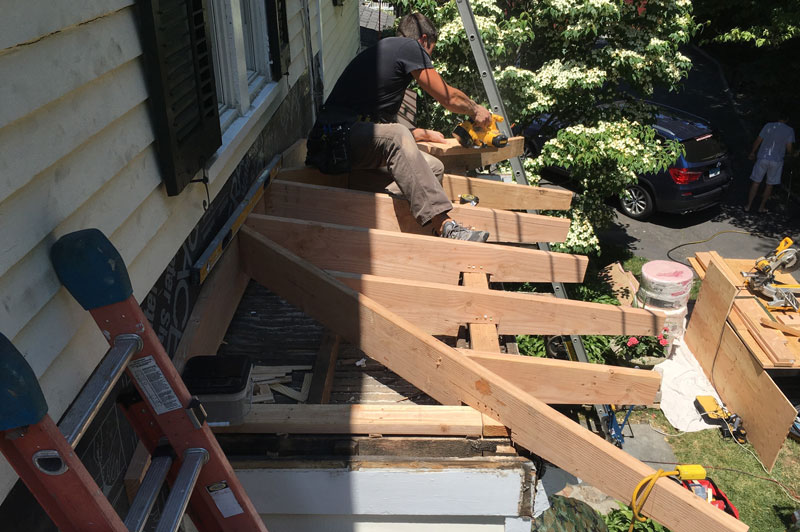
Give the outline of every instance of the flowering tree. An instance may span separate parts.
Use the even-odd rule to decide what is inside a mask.
[[[606,198],[622,195],[628,186],[635,183],[637,174],[662,169],[678,158],[680,145],[657,138],[653,129],[653,108],[640,100],[651,95],[656,85],[675,89],[690,67],[690,60],[679,52],[679,45],[687,43],[695,28],[688,0],[612,0],[471,0],[472,8],[511,122],[524,126],[537,117],[543,122],[542,132],[549,140],[536,148],[526,166],[529,180],[536,184],[545,166],[565,167],[581,194],[570,214],[574,223],[566,246],[575,251],[586,252],[598,247],[593,228],[611,221],[614,212],[605,202]],[[418,10],[430,18],[441,30],[434,54],[434,63],[448,82],[475,97],[484,93],[455,2],[431,0],[400,0],[398,15]],[[435,129],[451,131],[457,120],[423,94],[419,107],[419,124]]]

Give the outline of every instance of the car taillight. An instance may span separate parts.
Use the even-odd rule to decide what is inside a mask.
[[[702,176],[702,172],[689,171],[688,169],[684,168],[669,168],[669,173],[671,177],[675,183],[681,185],[690,183],[697,180]]]

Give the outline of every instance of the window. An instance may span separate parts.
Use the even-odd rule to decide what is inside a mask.
[[[271,56],[266,4],[264,0],[208,0],[209,4],[208,17],[211,30],[212,49],[221,127],[223,131],[239,116],[246,114],[254,98],[265,85],[274,79],[270,66]]]
[[[222,144],[222,133],[241,116],[247,122],[254,101],[270,82],[277,81],[287,71],[289,59],[288,36],[285,0],[140,0],[140,36],[144,51],[149,90],[149,100],[156,132],[156,144],[162,176],[168,195],[178,195],[211,158]]]

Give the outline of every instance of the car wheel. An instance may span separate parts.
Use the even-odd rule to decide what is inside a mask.
[[[652,195],[647,189],[642,186],[637,184],[628,188],[623,196],[620,200],[620,210],[629,217],[639,220],[643,220],[647,218],[654,212],[655,204]]]

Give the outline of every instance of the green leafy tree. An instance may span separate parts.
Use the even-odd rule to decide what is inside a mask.
[[[529,181],[536,183],[546,166],[566,167],[581,195],[573,204],[571,233],[566,248],[584,253],[599,248],[593,229],[612,220],[613,211],[604,200],[623,194],[627,187],[636,182],[636,174],[664,169],[679,156],[680,144],[660,140],[652,129],[653,108],[640,100],[651,96],[656,86],[676,89],[692,64],[679,50],[680,45],[687,43],[695,30],[690,0],[472,0],[471,5],[511,122],[523,126],[538,117],[549,140],[541,146],[531,146],[533,153],[527,168]],[[398,16],[417,10],[430,17],[441,30],[434,54],[434,63],[448,82],[475,97],[485,93],[454,1],[404,0],[396,6]],[[458,120],[422,94],[418,120],[422,126],[450,132]]]
[[[793,39],[800,37],[800,3],[796,0],[695,0],[695,9],[703,27],[702,37],[706,41],[722,43],[746,43],[759,47],[778,47]]]

